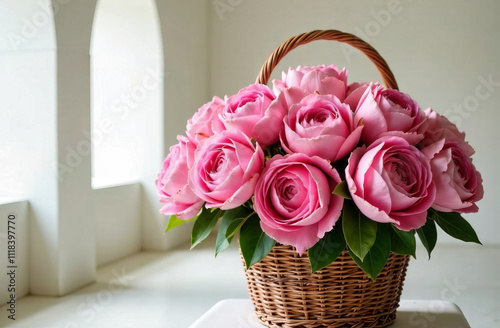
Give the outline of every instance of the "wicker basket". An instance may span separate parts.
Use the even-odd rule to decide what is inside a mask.
[[[385,327],[395,320],[409,257],[392,253],[384,268],[378,276],[375,282],[362,271],[345,250],[330,266],[312,274],[308,257],[298,255],[292,247],[280,245],[274,247],[269,255],[246,271],[246,277],[251,299],[255,307],[255,311],[260,322],[269,327],[303,327],[307,328],[326,327]]]
[[[276,245],[268,256],[245,272],[251,299],[260,322],[269,327],[303,327],[307,328],[326,327],[385,327],[395,320],[397,307],[398,307],[409,256],[391,254],[387,263],[374,283],[358,266],[345,250],[332,264],[312,275],[308,255],[299,256],[291,246]],[[346,43],[362,51],[377,67],[387,88],[398,89],[395,79],[386,62],[371,46],[353,35],[333,30],[325,30],[300,34],[288,40],[275,50],[264,64],[255,83],[266,84],[274,68],[287,53],[298,46],[316,40],[332,40]]]

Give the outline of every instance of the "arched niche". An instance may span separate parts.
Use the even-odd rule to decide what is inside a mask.
[[[164,137],[163,116],[163,47],[157,8],[154,0],[99,0],[96,5],[90,46],[91,110],[91,129],[87,134],[91,140],[92,148],[92,168],[93,210],[96,227],[96,264],[101,265],[138,251],[143,247],[144,239],[143,231],[151,231],[160,238],[164,227],[158,228],[155,217],[157,197],[154,187],[154,178],[162,161]]]
[[[3,0],[0,12],[2,31],[0,39],[0,98],[2,102],[0,109],[0,200],[6,201],[13,198],[26,199],[32,191],[31,189],[42,172],[51,173],[52,158],[55,152],[56,106],[56,40],[52,7],[49,1],[25,0]],[[52,177],[58,172],[53,171]]]
[[[163,48],[157,10],[154,0],[98,0],[94,18],[90,48],[91,62],[91,130],[89,134],[92,142],[92,185],[94,189],[140,181],[145,169],[145,159],[149,161],[152,154],[157,152],[158,143],[161,138],[163,111],[162,107],[163,79]]]

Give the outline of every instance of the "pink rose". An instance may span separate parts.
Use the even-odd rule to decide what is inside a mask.
[[[461,148],[470,156],[474,155],[474,150],[465,140],[465,133],[458,130],[457,126],[448,120],[445,116],[441,115],[435,111],[430,108],[428,108],[425,112],[427,119],[427,128],[425,131],[424,140],[422,140],[419,146],[423,148],[432,144],[442,139],[446,139],[448,141],[454,141],[458,142]]]
[[[346,156],[351,151],[355,148],[359,141],[363,127],[361,126],[354,126],[353,119],[353,113],[347,105],[340,102],[338,98],[332,95],[326,95],[312,94],[302,99],[299,104],[292,105],[287,116],[284,117],[285,128],[281,136],[281,142],[284,149],[290,153],[294,152],[301,153],[311,156],[319,156],[330,161],[335,161]]]
[[[214,134],[212,126],[214,124],[221,124],[218,118],[218,115],[221,111],[224,106],[224,101],[218,97],[214,96],[212,100],[201,107],[198,110],[193,116],[192,118],[187,121],[186,134],[190,141],[197,145],[201,140],[209,137]]]
[[[178,136],[179,143],[170,147],[170,152],[163,163],[163,167],[155,182],[158,194],[160,195],[160,202],[163,206],[160,211],[163,215],[175,215],[182,220],[187,220],[196,216],[205,202],[197,196],[188,185],[188,171],[193,162],[194,146],[185,136]]]
[[[383,136],[398,136],[403,138],[413,145],[417,144],[423,138],[423,134],[426,128],[426,118],[425,114],[420,108],[416,101],[412,100],[408,95],[392,89],[385,89],[377,84],[371,83],[361,98],[355,111],[354,122],[357,125],[362,119],[365,126],[360,140],[368,144]]]
[[[422,151],[427,157],[431,159],[430,163],[436,188],[436,198],[433,206],[436,210],[444,212],[459,212],[466,213],[477,212],[479,207],[474,203],[483,198],[483,189],[481,176],[474,166],[470,157],[470,151],[463,148],[464,142],[455,140],[442,139],[426,147]]]
[[[254,208],[261,221],[261,227],[265,233],[280,243],[294,246],[300,255],[315,244],[323,237],[325,233],[331,230],[339,218],[343,204],[343,198],[331,193],[340,181],[339,173],[332,167],[328,161],[317,157],[309,157],[303,154],[293,154],[285,156],[277,155],[268,161],[255,190]]]
[[[394,223],[399,229],[407,231],[421,227],[426,221],[427,211],[433,203],[436,195],[436,188],[433,181],[429,161],[419,150],[400,137],[386,137],[375,142],[367,148],[363,147],[355,149],[349,159],[346,169],[346,179],[352,198],[362,213],[372,220],[383,223]]]
[[[279,104],[285,116],[288,112],[290,107],[295,104],[299,103],[302,99],[311,94],[305,90],[297,87],[289,87],[289,88],[282,90],[278,95],[275,101],[271,105]]]
[[[297,87],[305,90],[309,93],[329,94],[334,95],[342,101],[343,101],[346,95],[347,87],[347,70],[344,68],[340,73],[335,65],[327,66],[323,65],[308,67],[310,66],[301,67],[300,65],[297,69],[289,68],[288,73],[282,72],[282,80],[273,80],[273,86],[276,94],[285,89],[292,87]]]
[[[189,173],[189,184],[193,190],[199,197],[207,202],[205,206],[208,208],[217,207],[225,210],[237,207],[246,202],[252,195],[264,164],[264,154],[258,143],[255,147],[249,138],[239,130],[226,130],[200,142],[195,152],[194,164]]]
[[[254,84],[240,90],[237,94],[226,99],[226,104],[219,116],[221,121],[227,130],[232,129],[240,130],[249,137],[255,139],[263,148],[278,141],[278,136],[282,126],[281,121],[286,113],[280,104],[270,105],[276,97],[266,85],[258,84]]]
[[[343,101],[344,103],[349,105],[352,111],[355,111],[358,105],[360,100],[367,88],[368,88],[369,84],[365,82],[361,83],[354,82],[348,86],[345,100]]]

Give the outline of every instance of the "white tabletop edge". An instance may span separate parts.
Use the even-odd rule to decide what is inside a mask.
[[[394,328],[413,328],[417,327],[428,328],[470,328],[468,323],[459,307],[454,303],[438,300],[401,300],[400,305],[398,309],[396,322],[389,327]],[[259,323],[255,314],[253,305],[249,299],[226,299],[218,302],[194,323],[190,328],[264,328],[266,327]]]

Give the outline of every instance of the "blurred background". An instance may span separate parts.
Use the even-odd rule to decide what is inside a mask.
[[[485,194],[477,214],[465,215],[485,246],[468,245],[440,234],[435,257],[429,263],[424,253],[411,266],[403,298],[440,299],[459,303],[473,327],[499,327],[499,286],[500,176],[497,170],[500,154],[497,120],[500,121],[500,19],[500,2],[493,0],[474,2],[463,0],[377,0],[373,1],[293,0],[0,0],[0,237],[1,249],[7,254],[8,221],[12,214],[16,223],[16,282],[19,311],[25,325],[46,320],[35,297],[90,294],[105,291],[113,270],[126,268],[136,279],[127,287],[148,288],[162,294],[150,311],[165,312],[154,321],[168,327],[186,327],[220,298],[247,297],[237,252],[234,248],[214,261],[211,249],[186,253],[190,226],[168,234],[162,234],[168,218],[160,216],[154,181],[169,148],[185,130],[186,119],[213,96],[229,95],[254,82],[262,63],[275,48],[291,36],[316,29],[336,29],[357,35],[372,45],[388,62],[402,91],[411,95],[424,109],[430,106],[467,132],[467,140],[475,148],[474,163],[482,174]],[[271,76],[278,79],[283,70],[300,65],[334,64],[348,69],[350,81],[380,80],[376,69],[360,52],[339,43],[322,41],[302,46],[289,53]],[[80,326],[95,327],[103,313],[116,325],[111,306],[95,312],[91,321],[75,309],[82,304],[50,299],[64,309],[64,323],[81,321]],[[0,275],[0,301],[9,300],[7,275]],[[125,294],[111,293],[111,304],[128,302]],[[138,292],[130,295],[149,301],[155,297]],[[87,290],[81,288],[97,281],[104,284]],[[0,265],[6,269],[8,257],[2,256]],[[13,324],[2,315],[0,324]],[[447,290],[459,291],[451,297]]]

